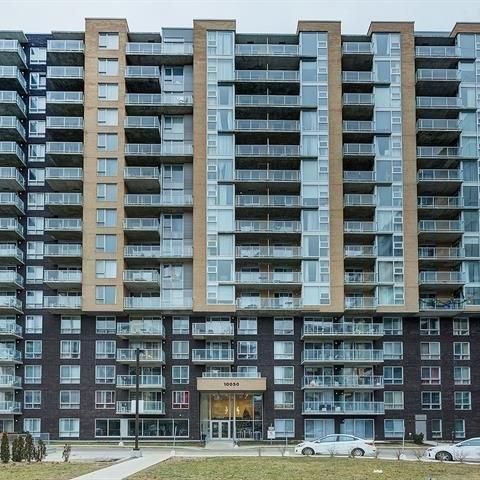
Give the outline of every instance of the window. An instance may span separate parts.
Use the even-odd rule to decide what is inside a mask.
[[[97,184],[97,200],[100,201],[116,201],[117,199],[117,185],[115,184],[105,184],[101,183],[103,184]]]
[[[274,422],[275,432],[276,438],[295,438],[295,423],[294,419],[275,419]]]
[[[454,406],[455,410],[471,410],[471,392],[459,391],[455,391],[454,394]]]
[[[113,76],[118,75],[118,69],[119,63],[117,59],[105,58],[98,58],[98,71],[99,75],[109,76]]]
[[[189,367],[187,366],[172,366],[172,384],[188,384],[189,382]]]
[[[171,85],[176,85],[178,86],[183,85],[183,67],[179,66],[180,67],[165,67],[163,79],[166,88]]]
[[[96,234],[96,251],[106,253],[115,253],[117,248],[117,236],[113,234]]]
[[[453,336],[469,335],[469,319],[467,318],[454,318],[453,321]]]
[[[97,209],[96,212],[97,223],[97,227],[115,227],[117,222],[117,213],[116,209]]]
[[[454,367],[454,381],[455,385],[469,385],[471,382],[471,378],[470,367],[465,367],[461,366],[463,367]]]
[[[96,365],[95,370],[95,383],[100,384],[115,384],[115,365]]]
[[[41,419],[39,418],[24,418],[23,423],[23,428],[24,432],[28,432],[29,433],[33,435],[31,436],[36,436],[41,433]]]
[[[112,49],[117,50],[119,47],[119,34],[117,33],[109,33],[101,32],[98,36],[98,45],[99,49]]]
[[[81,331],[81,316],[77,316],[61,315],[61,334],[79,334]]]
[[[30,96],[29,99],[29,113],[32,114],[44,114],[46,111],[46,97],[44,96]]]
[[[115,359],[116,355],[116,340],[96,340],[96,359]]]
[[[42,284],[43,282],[43,267],[41,266],[34,266],[28,265],[26,268],[26,283],[29,284]]]
[[[45,47],[31,47],[30,50],[30,65],[46,64],[47,55],[47,51]]]
[[[237,335],[257,335],[257,317],[239,317],[237,325]]]
[[[294,409],[294,391],[274,391],[274,409]]]
[[[274,360],[294,360],[294,341],[274,341]]]
[[[423,335],[439,335],[440,333],[440,320],[437,318],[421,318],[420,321],[420,334]]]
[[[114,158],[98,158],[97,161],[97,176],[116,176],[118,173],[118,159]]]
[[[26,340],[25,343],[25,358],[28,359],[41,359],[42,357],[42,341],[40,340]]]
[[[80,390],[60,390],[60,409],[80,409]]]
[[[98,133],[97,136],[97,149],[101,151],[116,151],[118,148],[118,134],[114,133]]]
[[[116,317],[100,316],[96,316],[96,334],[116,334]]]
[[[42,192],[29,192],[27,198],[27,209],[30,210],[44,210],[44,193]]]
[[[441,371],[440,367],[421,367],[421,380],[422,384],[432,384],[439,385],[441,382]]]
[[[79,438],[80,420],[75,418],[59,418],[59,436],[67,438]]]
[[[470,360],[470,343],[468,342],[454,342],[454,349],[453,347],[454,355],[454,360]]]
[[[465,420],[463,419],[455,419],[454,422],[454,434],[457,439],[465,438]]]
[[[118,84],[114,83],[100,83],[98,86],[98,100],[114,101],[118,101],[118,93],[119,91]]]
[[[118,124],[118,108],[99,108],[97,111],[97,119],[98,125],[117,126]]]
[[[44,243],[45,242],[33,241],[28,241],[27,244],[27,259],[34,260],[36,260],[43,259]]]
[[[441,410],[441,392],[433,391],[428,391],[426,392],[421,392],[422,409],[427,410]]]
[[[116,303],[116,286],[101,286],[96,286],[95,290],[96,292],[96,305],[112,305]]]
[[[42,217],[28,217],[27,220],[27,234],[32,235],[43,235],[44,233],[44,218]],[[42,277],[42,281],[41,284],[43,282],[43,278]]]
[[[60,365],[60,384],[80,384],[80,365]]]
[[[404,408],[404,395],[402,391],[384,391],[384,399],[385,409],[395,410]]]
[[[294,384],[294,366],[274,366],[274,384]]]
[[[24,383],[27,384],[40,384],[42,381],[42,366],[40,365],[25,365],[24,368]]]
[[[274,335],[294,335],[294,323],[293,318],[275,317],[274,320]]]
[[[31,72],[30,75],[30,84],[29,86],[30,90],[45,90],[46,88],[46,73],[38,72]]]
[[[60,340],[60,359],[80,359],[80,351],[81,345],[80,340]]]
[[[114,260],[96,260],[96,278],[116,278],[117,274],[117,262]]]
[[[395,366],[389,366],[383,368],[384,383],[385,385],[392,384],[398,385],[403,383],[403,367]]]
[[[189,342],[187,341],[172,341],[172,359],[184,359],[188,360],[189,358]]]
[[[24,393],[24,408],[27,409],[40,409],[41,407],[41,393],[43,393],[39,390],[25,390]]]
[[[44,162],[45,160],[45,144],[29,144],[28,147],[28,158],[29,162]]]
[[[46,124],[45,120],[30,120],[29,123],[29,137],[32,138],[38,138],[45,137],[46,125]]]
[[[384,419],[384,434],[385,438],[403,438],[404,434],[404,424],[402,419]]]
[[[257,341],[238,341],[237,344],[237,358],[244,360],[257,360]]]
[[[399,360],[403,359],[403,342],[384,342],[383,344],[384,360]]]
[[[190,330],[189,327],[189,318],[187,317],[182,317],[174,316],[172,321],[173,327],[173,334],[183,334],[188,335]]]
[[[120,419],[95,419],[95,437],[120,437]]]
[[[26,315],[25,326],[25,333],[28,334],[40,334],[42,333],[43,325],[43,316],[41,315]]]
[[[189,392],[187,391],[173,391],[172,394],[172,408],[177,409],[188,409],[189,407]]]
[[[45,184],[45,170],[42,168],[33,168],[33,167],[28,169],[28,185],[31,186],[44,186]],[[30,143],[29,147],[32,146]]]
[[[440,360],[440,342],[420,342],[420,348],[421,360]]]
[[[440,419],[432,419],[431,422],[431,431],[432,439],[438,439],[442,438],[442,420]]]
[[[384,331],[385,335],[402,335],[403,333],[403,325],[402,318],[384,318],[383,321]]]
[[[95,391],[95,409],[111,409],[115,408],[115,391],[109,391],[101,390],[99,391]]]

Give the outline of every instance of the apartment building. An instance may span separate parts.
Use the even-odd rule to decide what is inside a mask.
[[[278,438],[313,438],[335,432],[377,439],[396,439],[422,432],[430,440],[480,436],[480,418],[474,412],[480,401],[480,272],[479,167],[480,103],[480,24],[456,24],[451,32],[416,32],[412,23],[372,23],[366,35],[342,34],[340,22],[299,21],[296,34],[242,34],[233,21],[194,20],[192,28],[167,28],[155,33],[130,32],[125,19],[86,19],[84,32],[56,31],[46,34],[0,31],[0,431],[49,434],[51,439],[125,439],[134,436],[138,348],[140,437],[147,439],[265,439],[271,426]]]

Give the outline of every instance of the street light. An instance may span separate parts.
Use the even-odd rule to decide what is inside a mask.
[[[138,454],[140,450],[139,447],[139,403],[140,381],[140,354],[145,352],[141,349],[136,347],[136,363],[135,376],[136,380],[135,387],[135,439],[134,452]]]

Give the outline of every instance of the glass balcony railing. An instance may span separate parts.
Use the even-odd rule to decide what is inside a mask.
[[[19,145],[15,142],[0,142],[0,154],[9,155],[15,155],[21,162],[21,163],[25,164],[25,155],[23,151]]]
[[[157,348],[149,349],[141,349],[139,356],[140,362],[150,362],[154,361],[161,362],[165,362],[165,353],[161,348]],[[120,348],[116,350],[117,356],[117,361],[136,362],[136,348]]]
[[[283,132],[298,132],[300,127],[300,122],[296,120],[235,120],[235,129],[241,131],[260,131]]]
[[[465,305],[465,301],[461,299],[457,298],[419,298],[419,304],[420,310],[444,311],[445,310],[463,310]]]
[[[50,206],[81,206],[83,201],[82,194],[78,193],[65,193],[49,192],[45,194],[45,205]]]
[[[462,171],[458,169],[422,169],[417,171],[417,177],[418,181],[441,181],[439,182],[448,181],[461,181],[463,177]]]
[[[356,155],[360,156],[365,155],[371,156],[375,155],[375,145],[368,143],[348,143],[343,145],[343,151],[344,155]]]
[[[160,68],[157,66],[151,66],[127,65],[125,71],[125,77],[128,79],[136,78],[140,79],[144,78],[156,78],[160,79]]]
[[[15,284],[18,288],[23,288],[24,282],[24,278],[20,274],[13,270],[0,270],[0,284],[4,283],[9,284]],[[1,326],[0,328],[0,334],[1,332]]]
[[[61,257],[82,257],[82,244],[50,244],[46,243],[44,246],[44,256]]]
[[[185,291],[184,292],[185,296],[177,298],[147,297],[126,297],[124,300],[124,308],[130,310],[148,310],[171,309],[191,309],[192,305],[192,295]]]
[[[231,371],[227,372],[219,371],[208,371],[206,372],[202,372],[202,378],[224,378],[228,379],[228,378],[232,379],[239,378],[261,378],[260,372],[242,371]]]
[[[303,326],[302,335],[305,336],[333,336],[337,335],[366,336],[376,336],[383,335],[383,325],[376,323],[364,323],[342,322],[338,323],[326,322],[310,322],[306,321]]]
[[[26,106],[22,98],[17,92],[13,91],[0,91],[0,104],[16,104],[24,115],[26,115],[26,110],[27,112]]]
[[[20,402],[12,401],[0,401],[0,413],[3,414],[21,414],[22,412],[21,404]]]
[[[377,253],[376,247],[372,245],[346,245],[344,248],[344,257],[376,257]]]
[[[82,274],[81,270],[44,270],[44,282],[59,283],[81,283],[82,279]]]
[[[236,95],[235,99],[237,106],[298,106],[301,104],[301,97],[297,95]]]
[[[134,231],[160,231],[160,223],[158,219],[154,218],[125,218],[124,221],[123,226],[125,230]]]
[[[236,205],[244,207],[297,207],[301,205],[301,197],[294,195],[237,195],[236,198]]]
[[[376,222],[362,221],[344,221],[344,232],[349,233],[375,233],[377,230],[377,226]]]
[[[0,244],[0,258],[10,257],[12,258],[16,258],[18,261],[23,262],[24,260],[24,255],[23,251],[14,244],[7,244],[3,243],[5,244]]]
[[[140,375],[139,380],[139,384],[140,388],[157,389],[165,389],[165,378],[161,375]],[[116,384],[117,388],[135,388],[136,384],[136,375],[117,375]]]
[[[161,144],[125,144],[125,156],[143,156],[148,157],[152,156],[173,155],[192,155],[193,151],[193,146],[191,142],[179,141],[180,142],[172,141],[165,141]]]
[[[343,105],[368,105],[372,106],[374,103],[374,95],[369,93],[343,93]]]
[[[330,362],[334,361],[363,362],[379,362],[383,361],[383,350],[369,349],[362,350],[360,349],[304,349],[302,353],[302,362]]]
[[[384,384],[383,376],[377,375],[311,375],[303,377],[303,388],[333,388],[331,389],[340,388],[364,388],[368,389],[375,388],[383,388]]]
[[[191,257],[193,253],[193,247],[191,246],[181,244],[179,245],[145,245],[128,245],[124,247],[124,256],[127,258],[152,258],[175,257]]]
[[[376,175],[374,171],[365,171],[343,171],[343,178],[344,182],[350,182],[371,183],[376,181]]]
[[[47,66],[47,78],[54,79],[84,79],[84,68],[79,66]]]
[[[52,155],[83,155],[83,142],[46,142],[46,153]]]
[[[425,284],[425,283],[442,284],[454,283],[454,284],[466,282],[466,276],[464,272],[456,271],[421,271],[419,275],[419,282]]]
[[[243,56],[259,56],[263,55],[272,56],[298,56],[299,52],[299,46],[294,44],[235,44],[235,51],[236,55]]]
[[[376,274],[373,272],[346,272],[344,275],[344,280],[345,284],[369,284],[376,283],[377,279],[376,278]]]
[[[282,157],[295,156],[299,156],[300,152],[300,148],[299,145],[236,145],[236,156],[275,156]]]
[[[369,297],[365,296],[361,297],[350,297],[346,296],[345,299],[345,309],[372,309],[376,307],[376,301],[375,297]]]
[[[159,179],[160,175],[159,168],[157,167],[126,167],[124,170],[124,179],[137,179],[141,180],[148,179]]]
[[[46,119],[46,129],[83,129],[83,117],[58,117],[48,116]]]
[[[266,181],[279,182],[298,182],[300,178],[300,172],[297,170],[255,170],[236,170],[235,174],[235,178],[237,181],[254,182],[262,182]]]
[[[192,323],[192,336],[233,336],[234,332],[234,325],[229,322],[212,321],[204,323]]]
[[[344,206],[376,206],[376,196],[373,194],[344,194]]]
[[[17,324],[13,321],[8,321],[4,322],[0,322],[0,339],[2,335],[3,336],[14,336],[21,337],[23,333],[23,331],[22,326]],[[11,273],[15,273],[17,272],[13,272]]]
[[[83,104],[84,96],[83,92],[69,91],[47,91],[46,96],[46,104]]]
[[[373,72],[369,71],[342,71],[342,79],[344,83],[371,83],[374,81],[374,77]]]
[[[342,47],[342,52],[345,54],[373,54],[373,47],[372,43],[368,42],[343,42]]]
[[[139,414],[148,414],[161,415],[165,414],[165,403],[161,401],[153,401],[139,400],[138,411],[139,409]],[[130,400],[128,401],[116,401],[116,414],[136,414],[136,404],[135,400]]]
[[[334,414],[384,414],[385,409],[383,402],[373,402],[375,401],[367,402],[339,401],[323,402],[313,401],[311,402],[303,402],[302,411],[303,414],[325,414],[329,415]]]
[[[0,79],[16,79],[19,83],[23,90],[27,90],[27,84],[25,78],[22,74],[19,68],[15,66],[0,66]]]
[[[464,230],[464,223],[459,220],[419,220],[419,228],[420,232],[445,232],[462,233]]]
[[[155,283],[159,284],[159,280],[160,280],[158,271],[154,270],[124,270],[123,274],[123,278],[124,282]]]
[[[237,258],[275,258],[279,257],[288,258],[302,257],[302,248],[299,246],[240,246],[242,245],[236,247],[236,254]]]
[[[0,375],[0,388],[7,388],[20,389],[22,386],[22,377],[17,376],[13,375],[7,375],[4,374]]]
[[[117,323],[117,335],[132,336],[164,336],[165,332],[163,324],[161,320],[157,321],[137,321],[133,320],[129,322]]]
[[[128,55],[148,55],[152,56],[161,55],[193,55],[193,43],[175,42],[168,43],[168,42],[157,43],[149,42],[127,42],[126,53]]]
[[[45,218],[45,231],[82,231],[82,220],[78,218],[67,218],[63,219],[57,218]]]
[[[270,283],[274,284],[279,283],[301,283],[302,279],[301,272],[243,272],[239,271],[241,272],[236,272],[236,283],[242,283],[263,284]]]
[[[180,192],[177,194],[170,194],[166,193],[162,194],[126,194],[124,198],[124,203],[126,207],[139,206],[150,206],[154,207],[173,206],[191,206],[193,201],[192,195],[187,194]]]
[[[418,208],[436,208],[445,209],[454,208],[458,208],[462,207],[464,203],[462,197],[456,196],[422,196],[417,198],[417,202]]]
[[[22,355],[21,351],[14,349],[15,348],[0,347],[0,361],[19,362],[23,361],[22,360]]]
[[[236,80],[241,81],[250,81],[257,82],[261,81],[276,82],[299,82],[299,72],[295,70],[236,70]]]
[[[22,138],[25,139],[26,132],[25,129],[20,121],[17,117],[13,116],[0,116],[0,130],[3,129],[15,129]]]
[[[252,232],[261,233],[301,233],[301,224],[299,221],[291,220],[284,221],[278,220],[265,221],[261,220],[236,220],[236,231],[246,233]]]
[[[131,128],[134,129],[138,128],[147,129],[160,129],[160,123],[158,117],[152,116],[127,116],[124,120],[124,127],[127,129]]]
[[[24,236],[24,230],[23,226],[19,223],[18,219],[14,218],[0,218],[0,232],[13,232],[22,237]]]
[[[456,58],[460,56],[460,50],[455,46],[417,46],[415,49],[415,53],[417,57],[438,58]]]
[[[416,97],[416,104],[417,108],[447,108],[445,109],[453,108],[457,109],[462,107],[463,105],[462,99],[458,97],[434,97],[422,96],[420,97]]]
[[[302,299],[297,297],[247,297],[246,296],[237,298],[237,307],[241,309],[249,309],[272,310],[294,310],[302,307]]]
[[[44,296],[44,308],[53,309],[65,309],[80,310],[82,302],[82,296],[64,296],[60,295],[58,296]]]
[[[460,131],[462,127],[461,122],[457,119],[418,119],[417,122],[417,130],[436,131]]]
[[[457,247],[419,247],[418,252],[418,257],[421,259],[428,259],[426,260],[435,259],[446,260],[450,259],[457,260],[462,258],[465,256],[465,252],[463,248]]]
[[[47,40],[47,52],[66,53],[83,53],[84,49],[84,44],[83,40]]]
[[[0,39],[0,52],[6,52],[17,53],[20,58],[25,65],[27,62],[26,55],[19,41],[14,39]]]
[[[83,180],[83,168],[67,167],[47,167],[45,170],[45,178],[48,182],[48,180],[75,180],[79,181]]]
[[[24,203],[20,198],[17,193],[11,192],[0,192],[0,207],[5,206],[10,206],[15,207],[22,213],[24,213]],[[1,182],[1,177],[0,180]]]
[[[417,157],[420,158],[459,158],[465,156],[460,147],[428,146],[417,147]],[[471,155],[465,155],[468,156],[473,156]]]
[[[192,95],[188,95],[181,93],[164,93],[160,94],[138,93],[128,93],[125,98],[125,105],[129,106],[191,106],[193,103],[193,99]]]
[[[22,310],[22,302],[18,299],[16,297],[8,296],[1,296],[0,299],[0,311],[1,309],[5,309],[9,310],[11,309],[18,310]]]
[[[416,76],[417,80],[428,81],[455,81],[457,82],[461,80],[461,74],[459,70],[455,69],[418,69],[416,72]]]
[[[192,362],[198,362],[200,361],[205,362],[234,362],[234,350],[226,348],[224,349],[218,349],[208,348],[206,349],[192,349]]]

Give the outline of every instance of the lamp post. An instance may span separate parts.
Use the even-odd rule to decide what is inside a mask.
[[[144,352],[144,351],[137,347],[135,352],[136,356],[136,361],[135,376],[136,380],[135,387],[135,440],[134,451],[136,456],[140,456],[139,453],[140,452],[139,445],[139,404],[140,382],[140,354]]]

